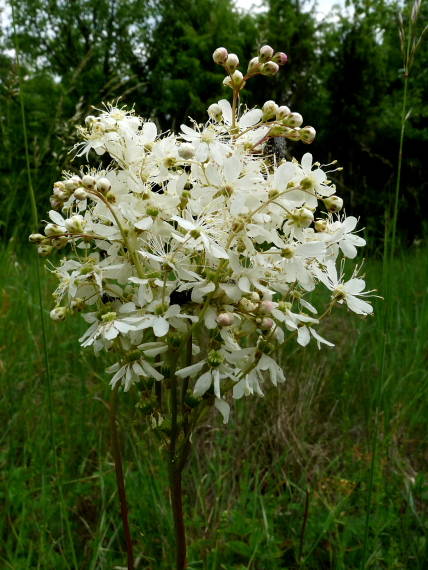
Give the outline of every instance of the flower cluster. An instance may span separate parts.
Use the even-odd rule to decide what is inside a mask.
[[[333,346],[316,331],[321,318],[338,303],[363,316],[372,313],[372,307],[365,299],[365,282],[354,273],[350,280],[344,280],[341,259],[354,258],[365,240],[354,233],[357,219],[340,214],[343,204],[327,174],[308,152],[299,160],[278,160],[264,150],[267,139],[278,136],[310,143],[316,134],[312,127],[301,128],[303,118],[270,100],[260,108],[248,110],[239,104],[239,92],[252,75],[276,73],[287,57],[263,45],[258,58],[252,59],[245,77],[238,70],[238,57],[219,47],[213,54],[214,61],[226,69],[226,82],[233,90],[232,105],[225,98],[210,106],[206,124],[182,125],[180,134],[159,134],[155,125],[118,106],[108,106],[97,115],[87,117],[76,152],[87,158],[91,150],[112,160],[108,169],[87,169],[54,184],[48,223],[42,233],[29,236],[43,256],[71,244],[71,253],[53,269],[59,281],[51,317],[58,321],[75,312],[81,312],[89,327],[80,340],[82,346],[117,354],[117,362],[109,368],[112,386],[121,385],[126,390],[141,379],[187,382],[194,401],[208,400],[216,406],[226,422],[229,414],[228,393],[237,398],[253,394],[263,395],[263,384],[268,378],[275,386],[286,378],[276,359],[277,349],[290,337],[303,347],[313,340],[319,345]],[[329,303],[320,314],[311,296],[317,286],[326,287],[331,293]]]

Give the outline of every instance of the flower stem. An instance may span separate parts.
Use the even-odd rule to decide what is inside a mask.
[[[171,381],[171,435],[169,453],[169,477],[171,500],[174,523],[176,543],[176,570],[182,570],[187,567],[186,552],[186,539],[183,513],[182,492],[182,472],[185,464],[178,458],[177,451],[177,444],[180,428],[178,424],[178,393],[177,378],[174,376]]]
[[[127,564],[128,570],[134,570],[134,562],[133,549],[129,525],[128,518],[128,511],[125,488],[122,460],[117,427],[117,394],[119,385],[117,385],[112,392],[110,408],[111,444],[115,467],[117,485],[119,494],[121,514],[126,542],[127,558]]]

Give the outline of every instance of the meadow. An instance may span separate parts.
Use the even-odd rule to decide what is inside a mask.
[[[289,344],[281,358],[288,381],[278,389],[270,388],[263,400],[236,401],[229,425],[224,427],[217,415],[207,416],[194,435],[192,455],[184,476],[185,508],[189,547],[189,569],[289,569],[426,568],[428,558],[427,525],[428,474],[427,470],[428,366],[428,252],[422,245],[399,252],[393,260],[369,259],[365,266],[367,284],[382,297],[374,300],[375,316],[363,319],[351,318],[342,307],[324,325],[324,334],[337,345],[334,349],[300,349]],[[0,369],[2,434],[1,439],[1,516],[0,567],[12,570],[108,569],[126,566],[111,448],[107,407],[110,393],[105,359],[81,350],[76,340],[86,324],[79,317],[55,324],[48,319],[53,279],[40,261],[40,297],[43,308],[43,324],[40,317],[37,262],[30,250],[11,242],[0,253]],[[170,514],[166,464],[158,440],[153,436],[137,392],[121,394],[119,410],[127,488],[138,569],[170,569],[173,565],[173,522]]]

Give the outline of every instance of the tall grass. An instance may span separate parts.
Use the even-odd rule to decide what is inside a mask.
[[[423,460],[428,413],[427,339],[428,327],[427,285],[428,261],[427,250],[415,250],[387,263],[388,299],[376,302],[378,314],[386,304],[390,313],[390,327],[385,349],[387,354],[381,375],[383,323],[377,316],[361,321],[349,319],[345,309],[325,324],[324,334],[336,342],[336,349],[301,351],[292,347],[282,356],[288,382],[283,388],[270,390],[262,401],[237,402],[229,427],[225,428],[214,415],[195,434],[193,456],[186,474],[185,505],[189,527],[191,568],[258,568],[262,570],[288,568],[360,568],[363,552],[374,421],[378,421],[378,446],[373,479],[366,545],[366,568],[425,568],[426,548],[424,518],[426,514],[427,476]],[[50,325],[47,346],[52,374],[53,427],[56,435],[55,450],[51,449],[49,421],[44,396],[44,360],[40,327],[37,320],[37,289],[26,252],[16,257],[8,250],[1,252],[0,333],[2,445],[2,468],[3,472],[0,567],[18,570],[26,568],[57,569],[78,568],[105,569],[124,564],[125,554],[121,551],[122,535],[109,440],[106,404],[110,393],[103,371],[105,364],[86,352],[81,352],[76,340],[85,323],[74,320]],[[169,513],[166,471],[161,447],[148,428],[142,407],[135,406],[135,393],[121,398],[121,418],[128,494],[138,568],[170,568],[173,564],[173,525]],[[373,286],[381,281],[382,263],[374,261],[367,264],[367,280]],[[48,275],[41,287],[46,307],[51,286]],[[58,459],[58,472],[46,470],[54,450]],[[73,546],[68,539],[63,514],[68,518]],[[57,483],[61,479],[62,499]]]

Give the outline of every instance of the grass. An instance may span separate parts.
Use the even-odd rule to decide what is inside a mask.
[[[216,414],[208,418],[195,434],[193,455],[185,476],[190,569],[214,569],[425,568],[428,562],[427,523],[428,475],[426,463],[428,410],[428,312],[427,293],[428,257],[426,249],[413,249],[385,263],[370,261],[366,268],[368,284],[386,298],[375,302],[376,317],[360,321],[340,309],[324,327],[324,334],[338,345],[330,350],[288,348],[282,359],[287,376],[286,386],[269,390],[264,399],[237,401],[229,426],[224,427]],[[34,262],[27,251],[17,255],[10,246],[0,253],[0,359],[1,469],[0,568],[17,570],[108,569],[124,566],[123,540],[109,439],[106,405],[110,393],[104,371],[105,361],[79,349],[77,338],[86,325],[75,318],[58,324],[48,322],[46,343],[52,383],[52,422],[49,418],[49,402]],[[120,413],[131,521],[139,569],[170,569],[173,565],[173,528],[167,492],[167,473],[162,450],[150,430],[136,394],[120,394]],[[49,274],[42,271],[42,295],[47,316],[51,286]]]

